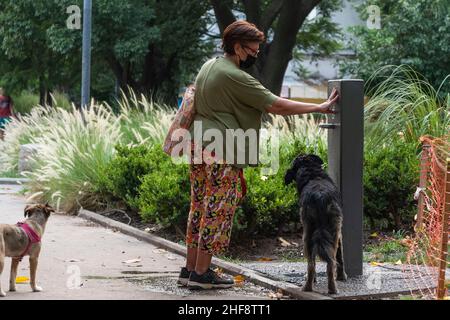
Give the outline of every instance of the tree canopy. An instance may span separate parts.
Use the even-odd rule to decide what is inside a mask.
[[[210,42],[203,39],[208,20],[203,18],[208,8],[207,2],[199,1],[172,0],[168,1],[148,0],[95,0],[93,4],[92,67],[93,71],[92,84],[94,93],[104,90],[114,91],[115,79],[124,91],[129,86],[138,91],[147,93],[155,92],[163,98],[176,96],[178,88],[189,80],[203,58],[210,53],[212,48]],[[82,30],[75,30],[67,28],[66,22],[69,16],[66,11],[68,6],[76,4],[82,9],[83,0],[4,0],[0,5],[0,69],[2,82],[12,90],[20,88],[41,88],[41,97],[59,87],[71,88],[78,93],[81,71],[81,54]]]
[[[217,22],[221,33],[229,23],[237,19],[234,13],[241,12],[251,22],[255,23],[266,35],[268,41],[263,45],[257,64],[250,72],[274,93],[279,94],[289,61],[303,58],[302,53],[310,49],[318,56],[328,54],[340,48],[336,36],[339,32],[338,27],[331,21],[330,14],[340,8],[343,0],[240,0],[163,0],[94,0],[93,5],[92,66],[92,93],[97,98],[108,99],[118,87],[125,90],[130,87],[139,92],[156,95],[166,101],[174,101],[179,89],[193,80],[196,72],[204,60],[212,54],[215,42],[220,35],[210,36],[209,28]],[[41,103],[49,102],[49,93],[58,89],[70,94],[72,100],[79,101],[81,66],[82,29],[69,29],[66,24],[68,17],[67,8],[73,4],[82,8],[83,0],[3,0],[0,5],[0,84],[17,91],[28,89],[41,92]],[[316,6],[318,11],[317,17],[311,20],[305,19]]]
[[[450,6],[448,0],[370,0],[362,3],[359,9],[363,20],[367,20],[368,16],[366,9],[369,4],[379,6],[381,13],[381,29],[370,29],[364,26],[352,28],[356,38],[352,46],[356,51],[356,59],[344,62],[342,66],[343,72],[352,74],[367,79],[379,68],[386,65],[395,65],[406,64],[427,78],[434,88],[438,89],[444,80],[450,73]],[[448,94],[450,90],[450,79],[448,79],[441,89],[441,94]],[[373,84],[378,83],[374,80]]]

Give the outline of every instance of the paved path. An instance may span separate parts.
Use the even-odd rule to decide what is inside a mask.
[[[117,232],[100,227],[77,217],[59,215],[55,214],[50,217],[43,240],[43,247],[39,261],[38,274],[38,284],[45,290],[40,293],[32,293],[28,284],[17,284],[17,292],[7,292],[8,296],[3,299],[84,299],[88,300],[103,299],[202,299],[266,299],[270,293],[265,289],[247,283],[243,288],[236,288],[225,290],[194,292],[176,286],[176,280],[180,268],[184,263],[184,258]],[[0,223],[12,224],[23,220],[23,209],[25,205],[25,199],[17,193],[21,187],[8,185],[0,185]],[[4,290],[8,289],[10,261],[7,257],[4,271],[1,279]],[[29,276],[29,264],[26,257],[19,267],[18,276]],[[139,262],[127,264],[122,262],[139,258]]]

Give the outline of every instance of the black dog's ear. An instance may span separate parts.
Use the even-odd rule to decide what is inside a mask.
[[[318,156],[314,154],[311,154],[307,156],[307,160],[310,162],[321,166],[324,163],[322,159]]]
[[[286,171],[285,178],[285,185],[288,185],[293,182],[295,178],[296,172],[295,170],[291,168]]]

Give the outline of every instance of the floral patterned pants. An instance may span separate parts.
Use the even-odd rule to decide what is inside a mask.
[[[241,198],[243,194],[237,189],[240,179],[240,169],[228,164],[213,163],[209,164],[203,163],[201,164],[190,164],[191,200],[190,210],[187,229],[186,241],[188,248],[199,248],[207,252],[212,255],[216,255],[224,252],[229,246],[231,232],[234,214]]]

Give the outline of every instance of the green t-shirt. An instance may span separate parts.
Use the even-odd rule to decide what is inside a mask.
[[[196,88],[194,102],[196,115],[190,129],[192,140],[197,133],[197,139],[209,129],[217,129],[222,133],[223,159],[234,159],[232,164],[240,168],[248,166],[257,166],[259,162],[259,140],[262,117],[266,107],[272,105],[278,98],[253,77],[239,68],[227,58],[221,56],[209,60],[203,65],[197,76],[195,83]],[[241,133],[247,133],[248,138],[244,140],[238,138],[228,139],[226,129],[242,129]],[[203,137],[203,146],[211,149],[216,137],[207,136]],[[226,144],[234,141],[234,151],[230,144]],[[201,124],[201,132],[198,128],[199,120]],[[234,133],[228,131],[229,137]],[[193,126],[197,121],[196,130]],[[217,141],[217,147],[221,141]]]

